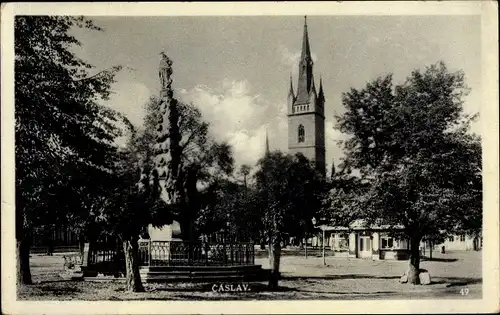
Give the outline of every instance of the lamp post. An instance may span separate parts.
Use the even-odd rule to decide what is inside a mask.
[[[306,230],[305,241],[305,248],[304,246],[305,250],[305,257],[307,260],[307,232]]]
[[[316,224],[316,219],[313,217],[311,220],[311,221],[313,225],[314,228]],[[307,233],[306,235],[306,246],[307,244]],[[306,252],[306,259],[307,257],[307,250]]]
[[[325,248],[325,234],[326,226],[323,224],[319,226],[322,231],[322,251],[323,265],[326,265]],[[316,226],[317,220],[313,217],[311,221],[312,221],[313,225]]]
[[[325,250],[325,225],[321,225],[321,227],[320,227],[322,231],[322,253],[323,261],[323,265],[326,265]]]

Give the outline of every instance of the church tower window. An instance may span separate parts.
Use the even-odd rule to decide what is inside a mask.
[[[299,125],[298,130],[298,142],[300,143],[305,141],[305,130],[303,125]]]

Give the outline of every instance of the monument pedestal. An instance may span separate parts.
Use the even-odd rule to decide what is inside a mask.
[[[148,233],[151,241],[171,241],[180,240],[181,230],[179,222],[173,220],[172,224],[161,226],[163,227],[153,227],[152,223],[148,227]]]

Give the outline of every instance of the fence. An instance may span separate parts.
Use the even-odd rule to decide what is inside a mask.
[[[159,241],[141,240],[139,243],[139,259],[140,265],[147,266],[165,266],[188,265],[216,265],[220,266],[243,265],[253,265],[255,261],[254,245],[249,243],[212,244],[204,242],[168,241]]]
[[[101,272],[116,272],[125,270],[125,259],[123,251],[121,247],[114,244],[100,243],[92,243],[88,252],[87,261],[83,263],[87,268]]]
[[[213,244],[202,242],[170,241],[161,241],[139,240],[138,258],[140,266],[182,266],[186,265],[197,266],[222,266],[245,265],[255,265],[255,260],[254,243]],[[99,272],[105,272],[124,271],[125,265],[125,259],[122,247],[111,244],[101,243],[93,243],[89,248],[88,255],[84,264],[89,270],[99,270]]]

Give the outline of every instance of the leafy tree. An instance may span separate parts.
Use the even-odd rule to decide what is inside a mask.
[[[200,141],[185,142],[183,149],[181,174],[183,181],[184,202],[181,210],[180,217],[181,228],[185,239],[192,240],[196,240],[199,234],[196,230],[195,222],[201,208],[200,195],[198,188],[199,184],[209,184],[210,182],[223,180],[226,176],[231,175],[233,168],[233,158],[231,148],[228,144],[216,142],[204,136]],[[198,136],[192,138],[199,139],[204,133],[200,133]],[[200,132],[192,129],[191,134],[199,133]]]
[[[17,276],[19,283],[31,284],[31,275],[29,269],[29,240],[33,228],[58,219],[67,220],[66,211],[69,216],[81,217],[83,209],[70,207],[59,208],[51,206],[56,202],[63,202],[54,196],[77,181],[87,188],[88,182],[76,174],[90,175],[92,179],[101,178],[109,171],[115,161],[114,138],[119,135],[119,130],[114,122],[119,118],[116,113],[99,104],[99,100],[108,98],[115,73],[120,70],[119,66],[95,73],[91,72],[92,66],[74,55],[70,48],[81,43],[67,32],[73,27],[78,27],[99,30],[91,21],[81,17],[55,16],[17,16],[14,23],[15,47],[15,128],[16,196],[16,230],[18,271]]]
[[[360,173],[360,178],[369,185],[358,201],[359,207],[352,207],[369,223],[382,223],[390,226],[403,225],[404,234],[410,241],[410,261],[408,273],[409,283],[419,284],[419,244],[422,239],[439,231],[451,231],[467,218],[479,218],[481,211],[481,155],[479,138],[468,133],[469,124],[473,117],[463,114],[463,97],[467,92],[462,72],[450,73],[443,63],[430,66],[423,71],[414,70],[403,84],[394,86],[391,75],[376,79],[361,90],[352,89],[343,95],[343,102],[346,112],[338,118],[338,130],[351,136],[344,143],[346,162]]]
[[[219,232],[225,232],[227,237],[231,240],[248,241],[259,239],[259,235],[262,228],[262,211],[254,202],[255,189],[251,188],[246,188],[237,182],[226,179],[220,179],[211,183],[204,189],[200,191],[200,202],[202,206],[197,219],[196,224],[198,232],[202,234],[208,235]]]
[[[227,238],[231,239],[235,238],[238,227],[234,222],[238,212],[241,193],[243,189],[238,183],[227,179],[220,179],[222,180],[213,181],[206,187],[200,191],[200,201],[201,207],[195,223],[197,230],[200,234],[209,235],[216,233],[224,233]]]
[[[138,249],[138,237],[155,216],[155,212],[165,212],[166,205],[160,198],[160,188],[157,177],[148,176],[144,174],[152,174],[153,165],[151,146],[147,138],[133,132],[131,138],[126,147],[118,152],[120,158],[115,165],[114,171],[107,180],[108,192],[98,218],[100,223],[107,231],[121,240],[125,256],[126,278],[126,286],[128,291],[135,292],[144,292],[139,272]]]
[[[240,232],[240,238],[245,241],[251,241],[254,243],[262,242],[262,235],[265,234],[263,219],[265,215],[265,210],[260,206],[258,202],[255,202],[258,198],[259,193],[253,183],[250,187],[246,188],[237,211],[236,219],[234,223]]]
[[[262,219],[262,210],[253,202],[256,193],[254,185],[248,182],[248,177],[252,169],[250,165],[244,163],[240,168],[240,175],[243,176],[243,181],[244,189],[239,206],[238,216],[235,216],[239,219],[234,223],[239,229],[242,239],[249,240],[257,243],[262,242],[261,238],[263,233],[262,226],[263,228]]]
[[[361,218],[360,213],[363,206],[363,199],[359,196],[363,196],[367,188],[367,183],[360,178],[351,174],[351,171],[345,164],[341,171],[334,173],[327,185],[328,192],[325,195],[323,202],[323,206],[319,215],[331,224],[335,226],[341,226],[348,227],[356,220]]]
[[[290,233],[297,229],[301,222],[310,222],[316,211],[320,207],[322,198],[320,193],[323,181],[321,176],[310,162],[301,154],[293,156],[276,151],[269,153],[258,162],[258,168],[255,175],[256,185],[256,202],[263,210],[264,214],[263,218],[265,230],[269,240],[269,255],[271,270],[271,277],[269,283],[271,290],[278,287],[282,234]]]

